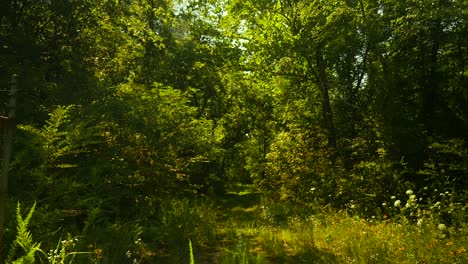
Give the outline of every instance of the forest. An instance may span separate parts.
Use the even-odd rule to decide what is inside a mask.
[[[0,10],[0,153],[2,168],[0,187],[0,263],[122,263],[223,263],[468,263],[468,2],[464,0],[30,0],[4,0]]]

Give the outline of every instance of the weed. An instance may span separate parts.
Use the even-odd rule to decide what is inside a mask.
[[[195,264],[194,256],[193,251],[192,243],[190,239],[189,242],[189,252],[190,260],[190,264]]]
[[[224,248],[225,252],[223,257],[221,261],[222,264],[256,264],[265,263],[265,258],[260,254],[254,254],[251,241],[246,237],[239,237],[238,242],[231,248]]]

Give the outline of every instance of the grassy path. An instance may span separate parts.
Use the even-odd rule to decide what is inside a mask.
[[[299,235],[306,234],[302,232],[304,230],[295,229],[293,225],[287,223],[287,219],[283,219],[281,209],[277,208],[278,212],[273,215],[269,215],[261,204],[262,193],[255,191],[252,187],[247,185],[235,191],[228,192],[216,202],[220,213],[219,225],[216,230],[218,242],[213,251],[202,258],[205,263],[221,263],[225,264],[244,263],[337,263],[332,253],[322,252],[315,248],[312,237],[304,237],[298,238]],[[299,248],[295,245],[298,241],[295,239],[302,239]]]
[[[460,229],[461,233],[448,234],[438,230],[436,223],[429,223],[419,227],[414,224],[393,222],[389,220],[377,221],[363,219],[323,208],[319,211],[306,210],[286,204],[276,204],[262,201],[262,194],[256,191],[250,186],[243,186],[242,188],[229,192],[217,200],[215,204],[219,215],[216,228],[216,241],[209,247],[199,252],[195,263],[219,263],[223,264],[264,263],[449,263],[468,263],[468,239],[466,229]]]

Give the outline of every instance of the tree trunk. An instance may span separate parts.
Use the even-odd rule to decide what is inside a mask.
[[[15,118],[16,96],[16,75],[12,75],[11,88],[9,92],[9,100],[7,112],[7,116],[0,118],[0,124],[1,130],[3,134],[3,146],[1,159],[2,163],[2,172],[0,182],[0,254],[2,253],[1,250],[5,248],[4,241],[4,232],[5,228],[7,207],[8,195],[8,177],[9,165],[11,156],[13,140],[13,135],[15,128]]]
[[[336,139],[336,134],[334,126],[333,116],[330,99],[329,92],[329,85],[328,78],[326,72],[326,67],[321,46],[318,46],[316,52],[317,74],[318,83],[322,98],[322,115],[325,127],[327,131],[328,143],[329,147],[330,147],[335,151],[337,146]]]

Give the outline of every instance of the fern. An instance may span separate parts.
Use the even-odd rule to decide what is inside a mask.
[[[40,248],[41,243],[37,243],[32,240],[32,235],[28,229],[28,226],[33,214],[35,209],[36,204],[35,202],[24,220],[21,214],[21,207],[18,201],[16,213],[17,229],[17,233],[16,238],[11,247],[7,258],[6,263],[18,264],[25,263],[31,264],[35,262],[35,252],[43,252]],[[17,254],[18,249],[22,249],[25,254],[21,257],[15,260],[14,260]]]

